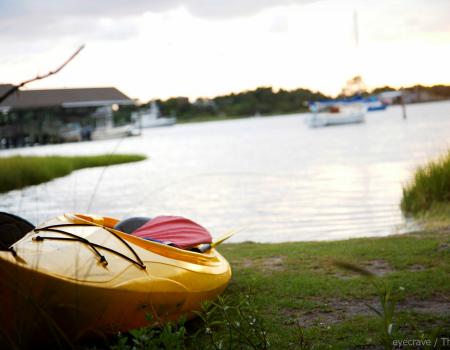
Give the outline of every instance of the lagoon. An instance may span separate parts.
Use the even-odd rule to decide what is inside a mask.
[[[399,207],[403,184],[409,180],[416,167],[436,157],[450,149],[450,101],[407,105],[408,118],[403,121],[401,108],[394,106],[385,111],[369,113],[364,124],[359,124],[313,129],[307,127],[308,114],[253,118],[177,125],[173,127],[144,130],[143,135],[124,139],[55,145],[0,151],[1,157],[13,154],[40,155],[85,155],[111,153],[139,153],[149,156],[145,161],[100,168],[83,169],[47,183],[0,195],[0,210],[14,213],[36,223],[65,212],[90,212],[101,215],[120,217],[139,215],[182,215],[197,221],[217,236],[234,229],[240,230],[231,240],[235,242],[242,241],[270,242],[341,239],[366,236],[383,236],[417,229],[414,222],[403,217]]]

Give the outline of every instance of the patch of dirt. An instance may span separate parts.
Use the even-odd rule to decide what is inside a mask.
[[[250,268],[254,267],[254,261],[250,259],[244,259],[244,260],[237,262],[236,263],[242,267],[245,268]]]
[[[378,260],[372,260],[362,264],[364,267],[366,269],[378,276],[383,276],[387,274],[391,273],[395,271],[386,261],[380,259]],[[348,280],[359,276],[355,273],[349,273],[337,272],[333,275],[337,278],[343,280]],[[414,264],[408,267],[408,271],[415,272],[424,271],[428,268],[420,264]]]
[[[342,280],[347,280],[361,276],[361,274],[356,270],[360,268],[369,272],[377,276],[383,276],[390,273],[395,271],[385,260],[379,259],[375,259],[377,260],[372,260],[364,262],[358,263],[360,264],[355,265],[355,270],[351,267],[353,264],[349,264],[349,268],[344,267],[339,271],[334,273],[335,277]]]
[[[306,311],[296,308],[284,309],[282,312],[286,319],[286,323],[298,325],[305,327],[315,326],[324,327],[345,321],[356,316],[375,315],[375,312],[370,307],[380,311],[380,306],[377,298],[366,300],[357,299],[353,300],[346,300],[334,298],[320,303],[320,307],[314,310]],[[410,298],[400,302],[396,306],[396,312],[405,311],[443,316],[450,315],[450,299],[441,296],[426,300],[422,300]]]
[[[414,272],[422,271],[426,270],[426,267],[422,265],[418,264],[414,264],[414,265],[409,266],[409,271]]]
[[[447,243],[442,243],[442,245],[441,243],[437,249],[438,252],[446,251],[450,249],[450,245]]]
[[[334,278],[335,277],[341,280],[350,280],[358,276],[355,274],[349,275],[351,274],[345,274],[338,272],[334,274]]]
[[[381,259],[376,259],[378,260],[372,260],[365,263],[364,266],[370,271],[376,275],[381,276],[385,275],[389,273],[394,272],[394,270],[386,261]]]
[[[279,271],[284,270],[285,261],[285,257],[281,256],[273,256],[262,259],[254,259],[256,260],[249,259],[244,259],[237,264],[244,268],[256,268],[260,270],[269,271]]]
[[[450,314],[450,299],[442,296],[436,297],[430,300],[407,299],[398,303],[397,309],[403,311],[412,311],[418,313],[425,314],[429,314],[443,316]]]
[[[286,316],[287,322],[298,324],[303,327],[316,326],[326,326],[341,322],[357,315],[366,315],[372,312],[365,304],[367,302],[360,300],[353,300],[332,299],[325,301],[315,310],[304,311],[300,309],[287,309],[283,311],[283,315]],[[369,304],[373,304],[373,302],[369,302]]]
[[[265,259],[262,261],[262,265],[264,269],[268,269],[274,271],[276,271],[283,270],[284,264],[284,257],[280,256],[274,256]]]

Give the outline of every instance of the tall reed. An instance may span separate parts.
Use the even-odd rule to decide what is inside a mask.
[[[450,204],[450,150],[448,153],[436,160],[432,161],[425,165],[417,169],[411,182],[404,186],[403,191],[403,197],[401,203],[401,209],[406,213],[415,215],[426,212],[434,207],[444,204]]]

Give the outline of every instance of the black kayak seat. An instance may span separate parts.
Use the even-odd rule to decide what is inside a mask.
[[[132,217],[119,221],[114,227],[114,229],[130,234],[131,234],[136,230],[152,219],[148,217]]]
[[[8,250],[9,247],[35,228],[35,226],[26,220],[16,215],[4,212],[0,212],[0,250]]]

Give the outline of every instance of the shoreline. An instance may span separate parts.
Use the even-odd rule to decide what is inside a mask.
[[[243,119],[263,118],[270,117],[287,116],[303,114],[307,114],[311,113],[307,110],[303,110],[297,112],[291,113],[287,113],[277,114],[279,113],[271,114],[258,115],[240,116],[216,116],[200,117],[196,117],[192,119],[187,119],[177,120],[177,124],[185,124],[198,123],[216,121],[234,120]]]

